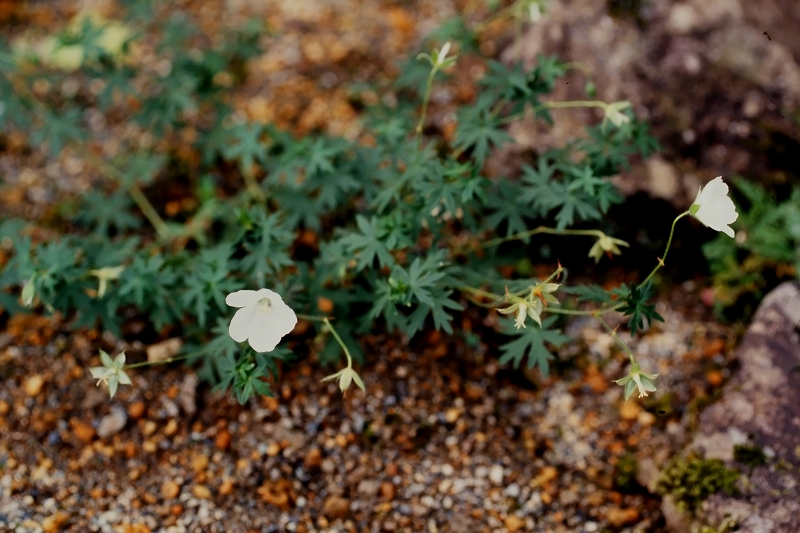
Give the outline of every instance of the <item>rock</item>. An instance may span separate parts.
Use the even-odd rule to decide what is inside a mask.
[[[121,407],[112,407],[111,412],[102,418],[97,429],[97,435],[101,438],[106,438],[114,435],[120,432],[125,426],[127,422],[127,414]]]
[[[623,508],[611,507],[606,514],[606,518],[613,527],[620,528],[626,525],[633,525],[639,521],[639,510],[632,508]]]
[[[500,485],[503,481],[504,475],[503,466],[496,464],[490,468],[489,473],[489,478],[492,483],[496,485]]]
[[[336,496],[330,496],[325,500],[323,508],[323,513],[326,517],[334,519],[338,518],[341,519],[346,518],[350,511],[350,500],[348,499]]]
[[[192,489],[192,493],[196,498],[201,499],[211,499],[211,491],[204,485],[195,485]]]
[[[30,397],[34,397],[38,395],[41,391],[43,387],[44,383],[43,377],[39,374],[35,374],[28,377],[25,381],[23,387],[25,394]]]
[[[651,493],[656,494],[656,486],[660,472],[654,460],[650,458],[644,458],[638,462],[638,465],[635,476],[638,483],[644,487]]]
[[[197,453],[192,457],[191,464],[192,469],[195,473],[199,473],[204,471],[209,464],[209,460],[208,456],[202,453]]]
[[[651,195],[658,198],[662,198],[666,200],[673,200],[678,194],[680,190],[679,176],[674,166],[668,162],[662,157],[656,155],[649,158],[646,162],[649,180],[649,187]]]
[[[639,190],[666,197],[680,209],[688,208],[698,189],[671,178],[691,172],[707,176],[750,173],[754,165],[769,164],[769,153],[753,151],[747,140],[769,135],[769,127],[750,118],[734,119],[732,111],[753,94],[765,102],[764,113],[789,128],[794,127],[778,109],[792,108],[800,102],[800,39],[796,39],[800,13],[793,0],[686,0],[679,2],[614,2],[623,13],[611,14],[608,0],[585,0],[577,5],[549,2],[546,15],[538,23],[523,25],[523,36],[499,54],[502,61],[510,65],[520,58],[528,68],[536,64],[539,54],[557,54],[562,61],[580,61],[590,69],[597,94],[605,102],[629,101],[638,118],[652,119],[654,134],[667,145],[667,153],[680,154],[685,147],[693,144],[705,152],[701,157],[674,161],[677,169],[646,162],[632,172],[623,172],[615,182],[627,196]],[[522,153],[531,148],[538,154],[581,136],[585,125],[601,121],[601,110],[576,109],[558,115],[553,126],[527,118],[509,125],[509,134],[520,144],[495,151],[492,158],[513,162],[496,169],[497,175],[507,176]],[[570,73],[565,81],[556,85],[550,97],[556,101],[584,99],[583,83]],[[726,142],[715,156],[713,135],[721,131],[732,131],[733,142]],[[720,95],[717,106],[704,105],[712,95]],[[639,178],[650,173],[649,181]],[[670,176],[665,181],[655,175]]]
[[[218,490],[218,493],[223,496],[231,494],[233,491],[234,485],[232,480],[226,478],[221,484]]]
[[[73,417],[69,422],[72,429],[73,433],[77,439],[85,444],[87,444],[93,440],[96,433],[93,427]]]
[[[45,533],[56,533],[61,531],[64,525],[70,518],[69,514],[62,512],[56,512],[56,513],[45,518],[42,522],[41,526]]]
[[[509,533],[514,533],[518,531],[524,530],[526,524],[524,520],[520,518],[515,515],[511,515],[506,518],[505,522],[505,526]]]
[[[322,455],[320,449],[315,447],[310,449],[307,454],[303,462],[303,466],[308,470],[319,468],[321,464],[322,460]]]
[[[136,420],[142,417],[146,409],[145,403],[138,401],[131,404],[128,408],[128,414],[132,419]]]
[[[746,495],[732,495],[719,493],[707,498],[698,512],[696,523],[720,527],[726,516],[737,517],[738,531],[745,532],[795,533],[800,530],[800,477],[797,473],[800,457],[796,452],[800,434],[800,347],[796,328],[800,321],[800,283],[788,282],[779,286],[765,297],[735,354],[741,365],[722,390],[722,399],[708,407],[699,417],[697,433],[683,453],[699,452],[709,458],[722,459],[728,468],[735,468],[746,474]],[[768,458],[766,465],[741,465],[734,460],[737,445],[745,445],[763,452]],[[672,531],[687,531],[684,524],[688,519],[667,503],[661,507]],[[776,468],[780,463],[786,468]]]
[[[184,378],[181,383],[178,397],[178,401],[181,407],[187,415],[193,415],[197,411],[196,400],[196,393],[199,380],[195,373],[189,373]]]
[[[169,480],[163,483],[161,489],[161,494],[163,498],[168,500],[176,498],[180,492],[180,486],[173,481]]]
[[[380,488],[380,482],[376,480],[370,480],[366,479],[361,481],[358,485],[357,490],[360,496],[367,498],[372,498],[376,496]]]
[[[396,493],[396,489],[394,484],[390,482],[383,482],[380,487],[380,492],[382,497],[387,500],[394,500]]]
[[[223,450],[227,450],[231,443],[231,435],[229,431],[223,428],[217,435],[215,439],[215,445],[218,449]]]
[[[628,399],[620,404],[620,416],[623,420],[632,421],[637,419],[642,409],[639,403],[634,399]]]
[[[744,13],[739,0],[687,0],[689,1],[674,4],[670,11],[666,23],[667,30],[674,34],[685,34],[702,31],[706,31],[741,20]]]
[[[159,362],[164,361],[173,357],[179,352],[182,346],[182,340],[179,338],[172,338],[150,346],[146,350],[148,363]]]

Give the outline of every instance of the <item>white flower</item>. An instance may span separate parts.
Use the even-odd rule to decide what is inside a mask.
[[[633,393],[638,388],[640,398],[648,396],[647,392],[657,391],[654,382],[658,375],[642,372],[638,364],[634,363],[628,375],[621,379],[614,382],[617,384],[624,387],[624,393],[626,401]]]
[[[106,292],[108,280],[117,280],[124,270],[124,266],[118,266],[116,267],[106,267],[99,269],[90,270],[90,274],[99,278],[99,285],[97,294],[97,298],[102,298]]]
[[[98,380],[97,385],[104,382],[108,385],[110,397],[113,398],[117,390],[119,384],[128,385],[132,384],[130,379],[123,369],[125,365],[126,356],[123,351],[112,360],[108,354],[100,349],[100,355],[103,366],[90,368],[90,372],[93,378]]]
[[[729,187],[722,181],[723,177],[719,176],[707,184],[705,188],[701,187],[693,204],[690,208],[690,214],[708,227],[717,231],[722,232],[733,238],[734,230],[728,226],[738,218],[734,203],[728,196]]]
[[[622,240],[613,238],[603,234],[595,243],[590,250],[588,256],[594,258],[596,263],[597,263],[604,253],[620,255],[621,252],[618,246],[629,246],[629,244]]]
[[[451,47],[451,44],[448,40],[437,53],[436,64],[439,67],[443,67],[448,53]]]
[[[605,105],[604,110],[605,114],[603,122],[610,121],[614,126],[619,127],[623,124],[626,124],[630,122],[630,117],[621,112],[631,106],[629,101],[620,101]]]
[[[336,373],[328,376],[322,379],[322,382],[338,378],[339,386],[342,393],[345,393],[353,381],[364,393],[365,387],[363,382],[359,375],[349,366]]]
[[[502,314],[507,314],[516,313],[515,329],[526,328],[525,321],[527,316],[529,317],[541,326],[541,319],[540,315],[544,309],[544,305],[540,299],[533,299],[531,300],[527,300],[519,301],[508,308],[504,309],[497,309]]]
[[[426,53],[421,53],[417,55],[417,59],[425,59],[430,63],[434,71],[445,69],[455,64],[457,56],[447,57],[451,47],[451,43],[448,41],[438,50],[433,51],[433,57]]]
[[[285,304],[280,295],[268,289],[261,289],[257,291],[249,290],[242,290],[229,294],[226,298],[226,305],[240,308],[234,315],[229,328],[229,334],[237,342],[248,340],[251,347],[257,352],[261,353],[273,351],[282,338],[293,330],[297,322],[297,317],[292,309]]]

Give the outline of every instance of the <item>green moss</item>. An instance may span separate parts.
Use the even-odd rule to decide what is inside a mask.
[[[638,485],[636,479],[636,475],[638,468],[638,462],[632,454],[627,453],[619,459],[616,465],[614,479],[616,488],[623,492],[630,492],[636,489]]]
[[[735,495],[738,491],[736,484],[740,474],[735,470],[727,468],[721,459],[706,459],[693,456],[685,458],[678,458],[673,460],[662,474],[657,483],[658,492],[672,497],[680,510],[694,512],[703,501],[710,495],[721,491]]]
[[[751,472],[755,467],[767,464],[767,458],[760,446],[745,444],[734,445],[734,452],[733,456],[735,461],[749,467]]]

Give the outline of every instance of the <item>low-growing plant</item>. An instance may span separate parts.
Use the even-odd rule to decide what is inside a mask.
[[[658,492],[672,497],[680,510],[694,512],[703,501],[714,493],[723,492],[731,495],[739,493],[737,484],[741,474],[736,470],[728,468],[721,459],[707,459],[696,456],[683,457],[672,460],[659,478],[657,485]]]
[[[610,179],[634,157],[648,158],[659,146],[626,102],[607,103],[593,98],[594,87],[587,82],[588,101],[556,101],[549,98],[558,79],[575,66],[541,54],[531,68],[518,61],[506,64],[479,55],[483,24],[448,23],[423,44],[424,52],[409,61],[393,84],[366,88],[372,95],[361,119],[366,128],[356,140],[317,134],[301,137],[236,113],[229,95],[246,74],[246,61],[258,54],[261,29],[255,25],[224,32],[223,39],[204,39],[185,14],[170,11],[167,4],[128,2],[128,18],[113,22],[83,12],[60,33],[0,48],[0,126],[5,137],[28,140],[24,149],[80,159],[99,175],[91,192],[76,196],[47,229],[62,231],[58,238],[42,239],[29,220],[7,219],[0,224],[0,242],[7,258],[0,274],[0,305],[13,314],[40,307],[75,319],[74,326],[98,327],[119,336],[124,321],[143,316],[162,335],[180,335],[186,342],[181,353],[160,363],[182,359],[243,402],[255,394],[272,394],[268,379],[293,352],[277,344],[301,319],[315,327],[315,353],[323,363],[345,355],[347,367],[331,376],[345,392],[352,382],[365,388],[352,363],[365,361],[357,336],[378,328],[412,337],[429,327],[453,333],[454,315],[470,304],[501,312],[499,330],[510,338],[500,349],[500,361],[548,372],[553,350],[569,339],[559,330],[558,316],[584,315],[596,318],[631,359],[630,373],[618,381],[627,397],[654,391],[656,374],[645,373],[604,316],[615,311],[627,316],[631,335],[639,334],[660,317],[653,306],[653,275],[664,264],[678,219],[690,214],[711,228],[729,233],[736,214],[720,177],[706,186],[691,209],[674,219],[666,251],[642,282],[607,290],[598,285],[566,285],[566,269],[558,264],[545,279],[503,277],[497,268],[504,263],[504,243],[528,243],[539,233],[573,238],[597,261],[620,252],[627,243],[590,227],[624,199]],[[579,107],[600,109],[603,120],[558,149],[533,154],[518,179],[486,177],[486,161],[498,147],[513,142],[505,126],[525,116],[552,124],[557,115]],[[448,75],[468,54],[486,68],[475,97],[456,104],[454,130],[429,120],[432,89],[450,84]],[[188,183],[188,214],[171,212],[153,201],[166,183]],[[125,370],[145,365],[106,355],[92,373],[100,381],[126,384]],[[514,17],[517,25],[536,21],[545,3],[521,0],[491,18]],[[103,140],[115,134],[113,147]]]
[[[713,278],[714,301],[715,309],[720,315],[723,310],[744,301],[744,296],[751,295],[750,301],[743,304],[745,312],[751,312],[764,293],[782,280],[796,278],[800,272],[800,189],[794,187],[789,197],[779,200],[762,185],[737,178],[733,182],[741,200],[737,209],[742,215],[738,222],[739,228],[736,239],[717,238],[703,246],[703,252],[709,262]]]

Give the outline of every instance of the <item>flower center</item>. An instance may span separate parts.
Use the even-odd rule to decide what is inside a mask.
[[[267,313],[270,309],[272,304],[270,299],[267,297],[265,297],[258,301],[257,313],[258,312],[261,314]]]

